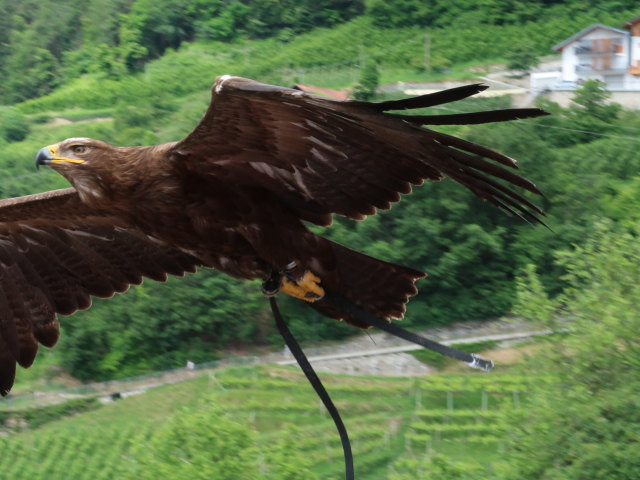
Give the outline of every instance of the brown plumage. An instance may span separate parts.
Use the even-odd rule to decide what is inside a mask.
[[[70,180],[72,188],[0,201],[0,393],[6,394],[13,384],[16,362],[26,368],[34,361],[38,345],[54,346],[59,334],[56,314],[67,315],[90,306],[90,296],[108,297],[142,281],[143,276],[162,281],[169,274],[180,276],[201,266],[218,269],[234,277],[267,279],[279,271],[296,282],[306,270],[317,274],[324,291],[340,295],[370,312],[388,319],[403,317],[408,298],[417,292],[413,282],[424,276],[422,272],[380,261],[340,246],[309,231],[302,221],[328,226],[334,213],[359,220],[389,207],[414,186],[448,175],[484,199],[518,216],[537,221],[542,211],[507,184],[539,194],[534,184],[500,165],[515,167],[514,160],[481,146],[420,127],[426,124],[493,122],[543,115],[541,110],[527,109],[457,115],[411,116],[384,112],[426,107],[465,98],[486,87],[474,85],[409,99],[376,103],[332,101],[290,89],[260,84],[247,79],[226,76],[217,78],[210,107],[194,131],[182,141],[150,147],[116,147],[87,138],[71,138],[41,150],[36,163],[49,165]],[[321,299],[309,304],[326,315],[358,323]]]

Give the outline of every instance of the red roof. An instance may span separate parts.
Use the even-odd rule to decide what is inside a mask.
[[[623,24],[623,27],[629,29],[634,25],[640,22],[640,16],[638,16],[628,21]]]
[[[305,92],[327,97],[334,100],[348,100],[348,93],[344,91],[340,90],[335,90],[311,85],[295,84],[292,88]]]

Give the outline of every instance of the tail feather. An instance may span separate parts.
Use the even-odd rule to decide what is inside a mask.
[[[321,285],[328,294],[338,295],[345,298],[360,308],[379,317],[389,320],[403,318],[409,298],[418,293],[415,284],[416,280],[425,277],[425,273],[419,271],[379,260],[325,239],[335,260],[331,268],[319,273],[322,281]],[[329,302],[322,299],[310,305],[321,313],[332,318],[340,319],[362,328],[368,327],[340,310]]]

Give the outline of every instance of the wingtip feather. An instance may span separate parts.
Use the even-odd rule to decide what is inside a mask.
[[[403,110],[425,108],[447,103],[454,102],[477,94],[489,88],[486,84],[477,83],[468,85],[461,86],[426,94],[407,98],[399,100],[393,100],[367,104],[377,111],[382,112],[393,110]]]

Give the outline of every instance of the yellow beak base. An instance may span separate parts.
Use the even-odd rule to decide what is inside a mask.
[[[51,162],[54,163],[63,163],[61,162],[68,163],[79,164],[84,163],[84,160],[57,156],[57,153],[59,148],[59,144],[53,144],[46,147],[52,157]]]

